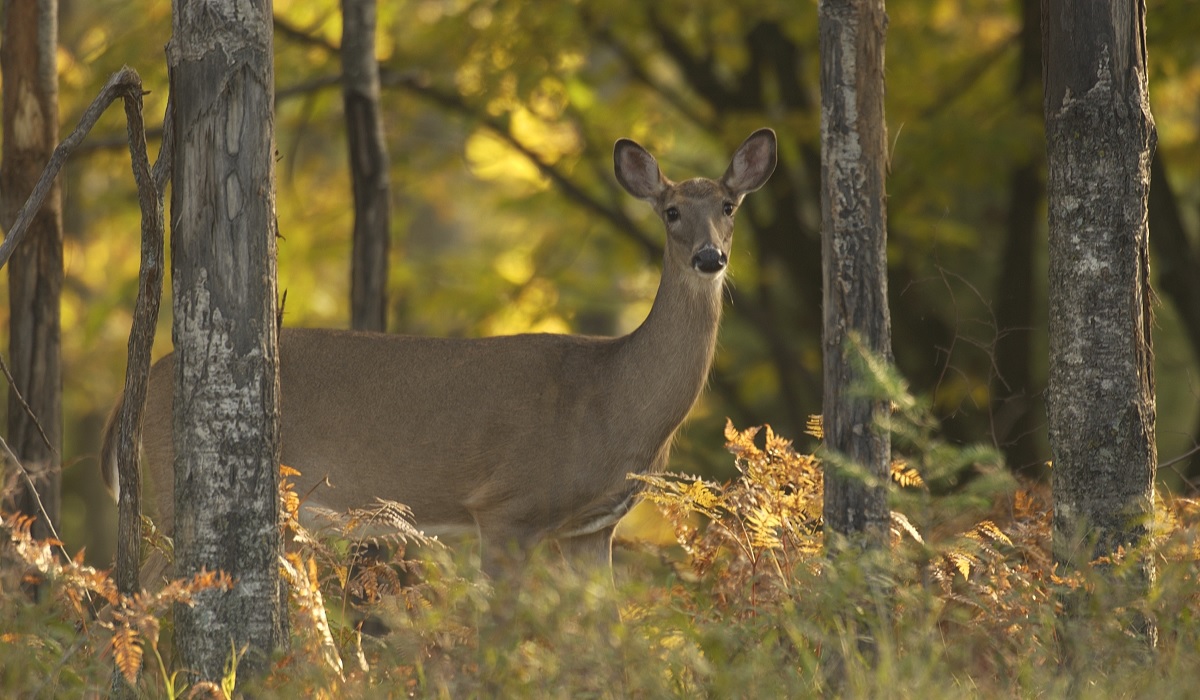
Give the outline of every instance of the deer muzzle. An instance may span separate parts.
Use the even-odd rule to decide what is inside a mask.
[[[707,274],[714,274],[723,270],[729,261],[726,253],[710,245],[706,245],[697,252],[692,259],[692,265],[695,270]]]

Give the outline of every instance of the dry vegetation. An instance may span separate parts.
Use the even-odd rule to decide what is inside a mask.
[[[1015,483],[987,448],[954,448],[935,438],[919,405],[901,401],[892,422],[898,459],[893,469],[894,509],[891,556],[849,550],[827,555],[821,528],[822,459],[800,452],[770,429],[725,430],[738,475],[726,483],[679,475],[643,477],[647,495],[673,526],[679,546],[662,548],[629,541],[619,550],[619,588],[564,572],[549,553],[529,570],[518,595],[499,596],[470,574],[465,559],[415,533],[396,503],[337,517],[322,532],[306,532],[293,518],[303,496],[291,491],[286,467],[282,497],[291,549],[282,565],[290,590],[291,642],[254,694],[269,697],[802,697],[807,696],[886,697],[1186,697],[1200,668],[1200,588],[1198,581],[1200,501],[1165,497],[1146,552],[1122,552],[1097,564],[1118,576],[1056,571],[1049,555],[1050,501],[1045,485]],[[229,688],[186,687],[159,639],[171,603],[186,604],[198,591],[230,584],[216,573],[128,599],[118,595],[108,574],[54,555],[52,543],[31,541],[28,520],[5,516],[0,614],[6,621],[0,646],[0,688],[5,696],[75,697],[108,690],[113,661],[146,697],[219,696]],[[1121,572],[1140,556],[1152,557],[1159,575],[1148,599],[1120,599]],[[1159,636],[1155,650],[1129,630],[1129,611],[1157,621]],[[20,587],[27,580],[48,580],[42,602],[32,603]],[[392,526],[394,535],[368,538],[356,534],[364,524]],[[1075,623],[1060,623],[1067,600],[1079,611]],[[423,541],[414,561],[391,555]]]

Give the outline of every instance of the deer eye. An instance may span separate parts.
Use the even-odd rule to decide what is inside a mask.
[[[735,209],[734,205],[730,202],[725,202],[723,206],[723,211],[726,216],[732,216]]]
[[[672,206],[665,210],[665,214],[667,222],[677,222],[680,218],[680,213],[677,207]]]

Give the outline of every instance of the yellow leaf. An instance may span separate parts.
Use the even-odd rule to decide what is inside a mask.
[[[970,557],[960,552],[953,551],[946,553],[945,557],[951,565],[961,573],[964,578],[969,578],[970,573],[973,562]]]
[[[924,486],[923,480],[919,473],[916,469],[909,467],[905,460],[894,460],[891,464],[890,471],[892,480],[902,487],[920,487]]]
[[[823,440],[823,416],[820,414],[814,414],[809,416],[807,420],[805,432],[811,436],[819,440]]]
[[[1010,538],[991,520],[983,520],[975,526],[975,530],[989,539],[1011,546],[1013,544]]]

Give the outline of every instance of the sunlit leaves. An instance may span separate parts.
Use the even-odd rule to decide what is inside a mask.
[[[893,460],[890,466],[890,474],[893,482],[902,487],[911,488],[921,487],[925,485],[920,473],[911,467],[903,460]]]
[[[320,657],[340,679],[343,673],[343,663],[331,633],[323,596],[319,586],[320,579],[314,556],[303,557],[295,552],[289,552],[281,558],[280,567],[282,577],[289,587],[290,597],[297,607],[301,623],[298,630],[303,636],[309,654]]]
[[[727,448],[734,456],[740,478],[721,484],[694,477],[674,475],[640,475],[632,477],[647,483],[646,498],[655,503],[675,526],[679,543],[689,555],[692,568],[699,576],[715,570],[731,592],[739,586],[760,585],[759,576],[772,583],[766,588],[777,592],[788,588],[791,569],[821,547],[821,470],[815,458],[797,453],[789,442],[766,427],[763,447],[756,443],[759,427],[738,432],[728,420],[725,431]]]

